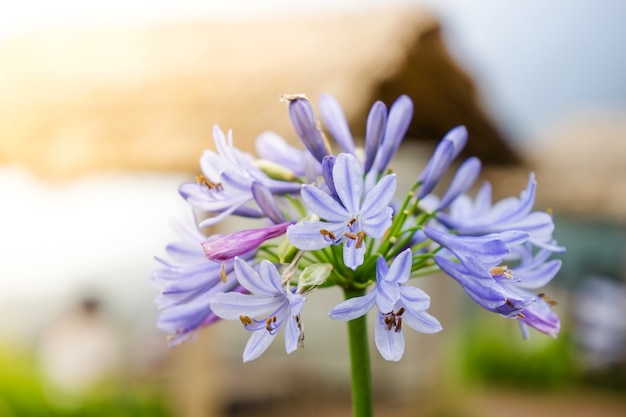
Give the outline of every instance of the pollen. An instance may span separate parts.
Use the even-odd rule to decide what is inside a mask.
[[[490,268],[490,272],[492,276],[502,276],[508,279],[513,279],[513,271],[509,269],[507,265],[503,265],[501,266],[497,266]]]
[[[403,307],[396,312],[391,312],[383,314],[383,321],[388,331],[393,331],[397,333],[402,330],[402,320],[401,315],[405,312],[405,308]]]
[[[250,325],[252,323],[252,319],[248,316],[244,315],[240,315],[239,318],[243,325],[246,326]]]

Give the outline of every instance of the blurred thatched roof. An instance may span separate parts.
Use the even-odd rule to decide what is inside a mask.
[[[468,151],[495,162],[511,162],[517,159],[478,104],[472,82],[448,55],[442,43],[437,21],[422,9],[401,9],[386,12],[340,15],[142,26],[61,29],[15,38],[0,45],[0,162],[24,162],[44,176],[65,177],[93,170],[114,169],[174,169],[197,170],[197,160],[202,150],[212,146],[211,131],[213,124],[233,130],[236,144],[249,149],[255,136],[269,128],[294,141],[285,106],[277,100],[281,93],[305,93],[315,101],[321,92],[333,93],[340,100],[356,134],[362,133],[370,104],[378,98],[390,104],[401,92],[411,95],[416,106],[411,135],[439,139],[450,127],[466,123],[472,137]]]

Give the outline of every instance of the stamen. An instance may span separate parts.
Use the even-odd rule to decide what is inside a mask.
[[[396,333],[400,332],[402,328],[402,320],[401,315],[405,312],[405,308],[403,307],[396,312],[391,311],[391,312],[383,314],[383,321],[386,326],[388,331],[394,330]]]
[[[513,271],[509,269],[507,265],[503,265],[499,266],[491,267],[490,272],[492,276],[502,276],[508,279],[513,279]]]
[[[401,317],[397,317],[395,332],[397,333],[401,332],[402,323],[402,319]]]
[[[348,227],[352,227],[355,223],[356,222],[356,218],[352,218],[347,224]]]
[[[344,236],[345,236],[353,240],[357,240],[357,235],[354,234],[346,231],[345,233],[344,231]]]
[[[336,241],[336,237],[334,233],[333,232],[326,229],[320,229],[320,233],[324,236],[329,238],[330,240],[334,242]]]
[[[543,299],[550,307],[555,306],[558,304],[555,300],[543,293],[540,293],[539,292],[538,297]]]
[[[365,236],[365,232],[361,231],[359,232],[357,232],[357,236],[355,248],[358,249],[362,246],[363,240]]]
[[[271,316],[266,319],[266,329],[268,332],[272,332],[274,329],[273,325],[276,323],[276,316]]]
[[[211,190],[215,189],[216,190],[220,190],[223,188],[222,187],[221,183],[217,182],[218,183],[214,183],[207,178],[203,175],[199,175],[195,178],[198,184],[205,186]]]
[[[225,264],[223,261],[220,266],[220,270],[219,274],[221,281],[225,283],[227,280],[227,275],[225,269]]]
[[[295,321],[296,319],[297,326],[300,331],[298,338],[298,347],[303,349],[304,345],[304,336],[305,338],[304,332],[302,328],[302,324],[301,319],[299,314],[295,316]]]
[[[520,312],[516,314],[518,315],[517,316],[524,319],[525,318],[527,317],[522,313]]]
[[[250,325],[252,323],[252,319],[248,316],[244,315],[240,315],[239,318],[243,325],[246,326]]]

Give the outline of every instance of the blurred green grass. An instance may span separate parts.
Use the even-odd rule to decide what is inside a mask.
[[[126,380],[121,377],[114,377],[83,393],[79,396],[65,393],[55,392],[46,385],[30,352],[17,352],[0,346],[0,417],[94,417],[98,416],[117,417],[164,417],[172,415],[158,386],[149,382]]]

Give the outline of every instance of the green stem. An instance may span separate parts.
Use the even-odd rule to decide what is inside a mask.
[[[364,315],[348,322],[348,328],[351,370],[352,395],[353,417],[373,417],[372,396],[371,375],[367,328],[367,322],[366,315]],[[344,293],[346,299],[364,295],[366,289],[345,288]]]

